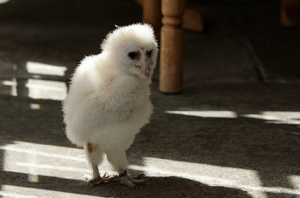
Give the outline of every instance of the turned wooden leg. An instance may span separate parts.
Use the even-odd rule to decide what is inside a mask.
[[[190,30],[198,32],[203,32],[204,30],[204,26],[203,19],[200,13],[190,8],[186,8],[183,17],[184,22],[183,24],[183,28],[187,30]]]
[[[164,93],[177,93],[182,91],[183,77],[183,34],[184,32],[182,28],[183,19],[182,17],[184,13],[185,7],[184,5],[185,1],[183,0],[162,0],[162,11],[163,17],[162,21],[163,25],[161,29],[160,67],[159,84],[159,90]]]
[[[137,3],[143,7],[143,23],[148,23],[152,25],[154,29],[157,40],[160,41],[160,32],[162,24],[161,2],[161,0],[135,0]],[[194,4],[190,3],[190,8],[185,7],[185,11],[183,17],[184,22],[182,26],[183,26],[184,29],[190,30],[198,32],[203,32],[204,30],[204,26],[202,17],[200,13],[193,8]]]
[[[281,0],[280,19],[282,25],[286,27],[291,27],[291,28],[299,26],[299,18],[300,18],[299,14],[300,4],[300,0]]]
[[[160,40],[160,31],[162,23],[161,20],[162,16],[161,11],[161,0],[144,0],[142,1],[143,11],[143,23],[148,23],[152,25],[154,29],[155,33],[155,36],[158,41]]]

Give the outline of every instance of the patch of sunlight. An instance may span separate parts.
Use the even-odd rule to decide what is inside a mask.
[[[18,86],[16,79],[17,78],[12,78],[12,79],[11,81],[7,80],[2,81],[2,84],[6,86],[9,86],[10,88],[9,93],[5,93],[3,94],[8,94],[13,96],[17,96],[17,84]]]
[[[73,161],[77,161],[82,162],[86,160],[80,156],[85,154],[83,152],[82,154],[82,149],[78,149],[70,148],[48,145],[31,143],[16,141],[15,140],[14,144],[10,144],[3,146],[0,147],[0,150],[16,152],[22,154],[20,155],[26,154],[31,155],[35,155],[52,158],[69,160]],[[74,153],[71,155],[65,155],[69,153]]]
[[[30,143],[26,142],[16,141],[11,144],[6,145],[0,147],[0,150],[4,151],[4,156],[3,171],[12,172],[17,173],[24,174],[29,182],[39,182],[40,177],[46,176],[69,179],[81,180],[85,180],[85,175],[90,173],[91,171],[89,164],[87,162],[84,151],[83,149],[65,147],[41,144]],[[111,171],[111,167],[105,158],[103,165],[101,165],[101,172],[106,171],[111,175],[116,174]]]
[[[0,0],[0,4],[3,4],[9,2],[11,0]]]
[[[237,114],[235,112],[231,111],[208,111],[202,110],[204,111],[187,110],[179,110],[175,111],[165,111],[166,113],[173,114],[185,115],[190,116],[194,116],[206,118],[237,118]]]
[[[66,97],[67,93],[67,87],[66,83],[62,82],[46,80],[30,79],[29,79],[26,85],[29,91],[28,90],[28,95],[30,98],[37,99],[47,99],[58,100],[62,100]]]
[[[294,189],[296,189],[299,193],[300,191],[300,176],[296,175],[290,175],[292,176],[288,176],[288,178],[291,184],[293,185]]]
[[[32,174],[28,174],[27,177],[27,181],[34,183],[38,183],[39,181],[39,175]]]
[[[300,112],[284,111],[266,111],[260,112],[257,114],[248,114],[238,115],[236,112],[232,111],[222,110],[218,111],[208,110],[195,110],[191,109],[191,110],[172,110],[165,111],[165,113],[172,114],[184,115],[189,116],[193,116],[205,118],[233,118],[244,117],[248,118],[265,120],[267,122],[265,123],[279,124],[283,124],[300,125]]]
[[[27,62],[26,64],[26,68],[29,74],[30,73],[34,74],[49,75],[60,76],[64,76],[66,71],[67,71],[67,67],[63,66],[58,66],[41,63],[35,62]]]
[[[242,117],[253,118],[257,119],[266,120],[267,123],[282,124],[300,125],[300,112],[281,111],[264,111],[257,114],[248,114],[242,115]]]
[[[90,171],[87,169],[78,168],[74,167],[57,166],[54,165],[44,164],[31,163],[33,162],[29,163],[17,162],[16,164],[19,166],[24,167],[37,168],[41,169],[56,170],[65,171],[76,172],[80,172],[85,173]]]
[[[29,109],[34,110],[41,110],[41,105],[40,104],[30,103],[29,105]]]
[[[203,164],[171,160],[161,159],[157,158],[145,157],[143,166],[133,165],[128,166],[132,169],[145,172],[149,176],[171,176],[184,178],[196,181],[212,186],[220,186],[224,187],[240,189],[246,191],[254,197],[261,198],[267,198],[266,193],[285,194],[296,195],[300,195],[300,192],[293,189],[284,188],[280,187],[263,187],[258,175],[256,171],[244,169]]]
[[[1,189],[0,190],[0,196],[6,197],[21,198],[47,198],[51,197],[60,198],[70,197],[75,198],[80,198],[84,197],[91,198],[99,198],[99,196],[86,195],[71,193],[64,192],[52,190],[39,189],[33,188],[23,187],[19,186],[7,185],[2,185]]]

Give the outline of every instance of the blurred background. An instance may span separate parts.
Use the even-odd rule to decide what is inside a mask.
[[[66,82],[81,59],[87,55],[100,53],[100,43],[107,33],[115,28],[114,25],[122,26],[143,21],[143,8],[140,1],[136,2],[128,0],[116,1],[82,0],[2,0],[0,6],[0,24],[1,28],[0,37],[0,79],[3,81],[0,86],[1,93],[34,97],[57,97],[62,100],[63,95],[59,96],[58,91],[66,92],[66,87],[61,82]],[[186,30],[184,36],[184,85],[187,90],[196,83],[211,82],[276,82],[280,83],[299,82],[299,69],[300,59],[299,55],[300,37],[298,28],[285,28],[280,22],[280,11],[281,5],[280,1],[268,0],[244,0],[238,1],[230,0],[224,1],[195,0],[186,2],[186,9],[190,9],[198,14],[200,21],[193,26],[201,28],[197,31]],[[47,86],[57,90],[56,96],[47,96]],[[39,87],[39,84],[45,88]]]

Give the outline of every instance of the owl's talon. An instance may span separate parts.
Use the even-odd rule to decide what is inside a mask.
[[[98,177],[94,178],[90,180],[89,179],[88,186],[88,187],[92,187],[96,185],[100,184],[104,182],[102,178],[101,177]]]
[[[145,179],[146,176],[143,174],[141,174],[137,176],[132,178],[133,179]]]
[[[123,184],[132,188],[136,187],[135,186],[135,185],[128,176],[123,176],[125,177],[121,177],[120,180],[121,184]]]
[[[145,179],[145,175],[143,174],[141,174],[135,177],[130,177],[127,173],[127,171],[123,171],[125,172],[119,175],[120,181],[123,184],[128,186],[132,188],[137,188],[135,184],[137,183],[141,183],[148,184],[147,180]]]
[[[106,171],[102,177],[103,178],[109,178],[110,177],[108,173]]]
[[[89,179],[88,186],[88,187],[92,187],[96,185],[98,185],[102,183],[108,183],[112,181],[117,181],[119,180],[115,178],[117,177],[114,177],[110,178],[107,172],[101,177],[97,177],[90,180]]]

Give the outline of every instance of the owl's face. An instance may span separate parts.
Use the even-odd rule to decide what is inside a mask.
[[[152,76],[154,68],[155,68],[158,51],[155,41],[148,43],[139,43],[136,41],[126,41],[121,47],[118,54],[119,60],[126,69],[131,73],[136,75],[141,78],[149,78]]]

